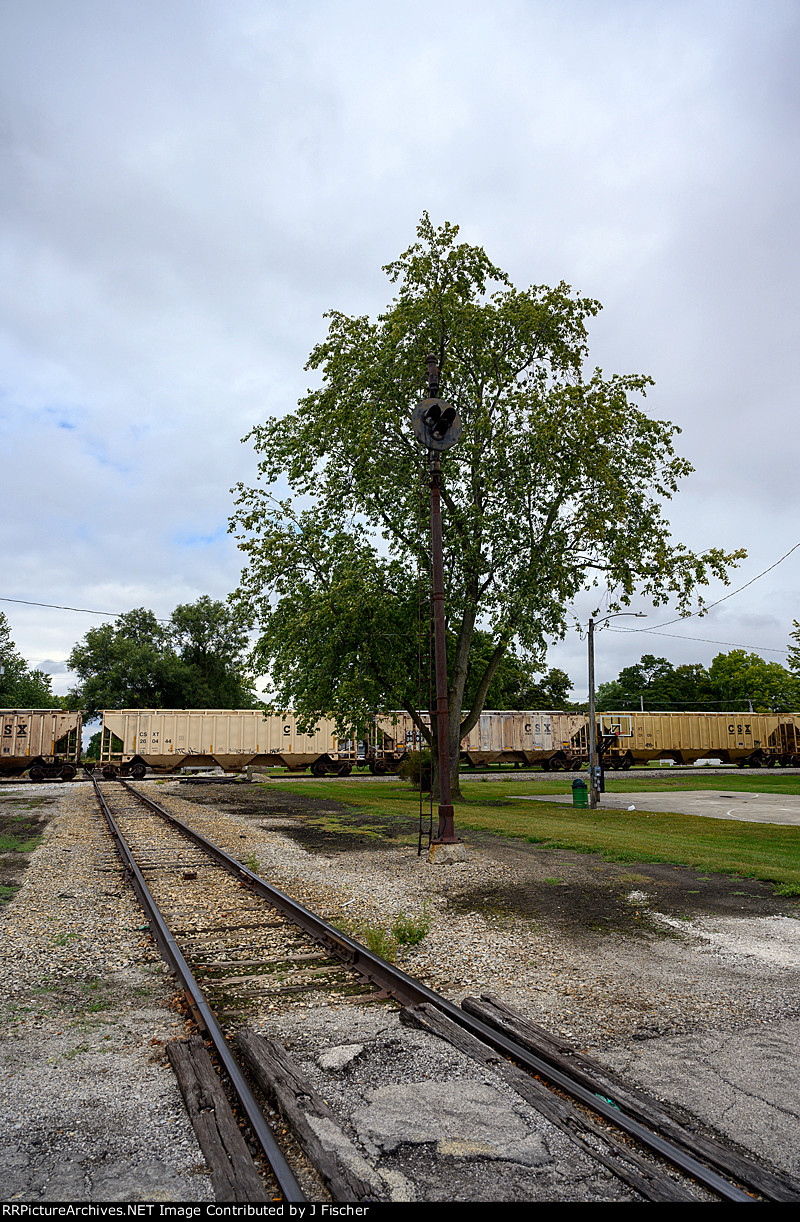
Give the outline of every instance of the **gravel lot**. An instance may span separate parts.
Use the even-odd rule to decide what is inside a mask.
[[[685,1064],[689,1039],[699,1063],[710,1064],[709,1044],[740,1047],[745,1068],[752,1036],[770,1034],[776,1057],[759,1059],[759,1074],[787,1077],[776,1051],[800,1029],[800,962],[796,903],[774,899],[763,885],[740,883],[738,899],[720,900],[719,880],[710,880],[708,910],[703,910],[701,880],[682,877],[684,898],[649,866],[614,867],[582,854],[554,853],[484,839],[470,847],[468,862],[439,867],[398,843],[309,844],[305,816],[334,807],[241,785],[235,791],[151,783],[158,800],[238,856],[255,855],[265,878],[329,917],[379,924],[402,913],[428,913],[432,925],[426,939],[399,959],[405,970],[457,1001],[467,994],[493,993],[541,1024],[633,1073],[666,1096],[691,1105],[691,1073],[678,1080],[662,1059],[672,1050],[673,1064]],[[184,1033],[183,1020],[170,1007],[173,988],[143,928],[141,912],[126,889],[88,785],[37,786],[41,818],[49,818],[43,844],[32,854],[19,894],[0,911],[4,951],[1,969],[3,1026],[0,1176],[6,1201],[210,1201],[207,1174],[162,1045]],[[362,1018],[356,1007],[323,1008],[296,1000],[291,1013],[264,1012],[259,1029],[283,1038],[330,1093],[346,1097],[355,1116],[355,1096],[333,1080],[335,1057],[322,1066],[310,1051],[386,1040],[392,1016]],[[762,1106],[756,1127],[729,1104],[707,1103],[706,1123],[798,1174],[795,1136],[799,1115],[776,1089]],[[624,1199],[584,1169],[580,1189],[549,1174],[542,1199]],[[484,1175],[461,1199],[538,1199],[529,1170],[492,1188]],[[603,920],[575,919],[577,895],[596,895]],[[416,1145],[408,1168],[397,1167],[397,1196],[408,1192],[406,1177],[430,1146]],[[23,787],[2,790],[4,814],[21,804],[32,792]],[[368,1114],[374,1084],[361,1077],[362,1113]],[[528,896],[521,918],[504,901]],[[476,1172],[462,1150],[460,1172]],[[434,1193],[434,1169],[420,1175]]]

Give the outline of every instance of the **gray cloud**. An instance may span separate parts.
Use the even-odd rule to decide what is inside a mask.
[[[118,611],[145,604],[161,615],[204,592],[220,598],[235,586],[241,562],[225,530],[234,482],[254,479],[255,457],[239,440],[255,422],[289,410],[308,385],[304,359],[324,331],[324,309],[377,313],[392,293],[379,268],[409,244],[421,211],[455,222],[521,285],[565,280],[606,307],[592,329],[592,359],[610,371],[644,371],[656,378],[648,410],[681,426],[679,448],[697,469],[669,510],[676,536],[691,546],[747,547],[749,556],[732,585],[748,581],[796,543],[795,388],[797,384],[798,10],[794,3],[530,2],[284,4],[262,0],[106,4],[7,1],[0,14],[3,102],[0,243],[0,431],[6,504],[14,507],[14,529],[3,533],[4,596]],[[720,650],[710,638],[779,651],[798,612],[798,554],[710,616],[673,629],[708,641],[604,632],[597,676],[607,679],[644,652],[707,662]],[[95,618],[3,603],[19,647],[33,663],[62,659]],[[585,646],[574,635],[551,653],[585,687]],[[651,626],[672,618],[668,611],[650,615]]]

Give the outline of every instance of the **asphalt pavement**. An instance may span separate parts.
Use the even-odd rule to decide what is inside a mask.
[[[800,826],[800,796],[773,793],[729,792],[722,790],[674,790],[667,792],[618,793],[606,792],[600,795],[600,807],[606,809],[681,813],[703,817]],[[565,795],[513,795],[514,800],[555,802],[572,805],[572,793]]]

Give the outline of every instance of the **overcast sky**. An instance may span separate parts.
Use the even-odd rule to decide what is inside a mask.
[[[609,373],[644,372],[656,379],[647,410],[682,427],[677,449],[697,468],[667,511],[675,537],[695,549],[745,547],[749,553],[729,588],[748,583],[800,542],[797,391],[800,381],[798,81],[800,5],[796,0],[491,0],[385,0],[379,5],[353,0],[1,0],[0,21],[2,172],[0,176],[0,431],[3,481],[2,598],[118,612],[145,605],[161,616],[204,593],[223,599],[237,584],[242,560],[226,531],[235,481],[254,481],[255,453],[240,441],[253,424],[291,409],[310,384],[303,363],[325,333],[324,310],[377,314],[394,293],[380,268],[412,243],[420,214],[460,224],[462,239],[482,245],[518,287],[564,280],[605,307],[590,330],[591,360]],[[683,664],[740,646],[782,663],[793,618],[800,618],[800,550],[704,617],[633,635],[612,629],[666,626],[669,610],[610,625],[596,643],[598,683],[649,652]],[[18,648],[32,665],[52,671],[57,694],[70,686],[65,661],[72,646],[101,617],[1,601]],[[586,644],[575,631],[548,658],[571,673],[577,699],[586,692]]]

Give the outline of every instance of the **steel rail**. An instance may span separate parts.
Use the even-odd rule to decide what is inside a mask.
[[[594,1093],[548,1062],[434,992],[263,880],[251,870],[125,781],[119,782],[163,818],[180,829],[191,841],[203,848],[221,865],[268,901],[271,905],[364,977],[407,1006],[431,1004],[482,1041],[581,1102],[719,1196],[732,1202],[753,1202],[752,1196],[695,1158],[686,1150],[627,1115],[619,1106]],[[687,1134],[687,1146],[692,1136]]]
[[[206,1030],[241,1102],[249,1122],[274,1175],[281,1193],[287,1203],[301,1203],[307,1200],[284,1156],[207,1000],[156,903],[133,856],[132,850],[101,793],[96,780],[92,777],[94,788],[124,867],[148,917],[162,955],[178,975],[190,1001],[192,1008]],[[143,796],[133,791],[138,799]]]

